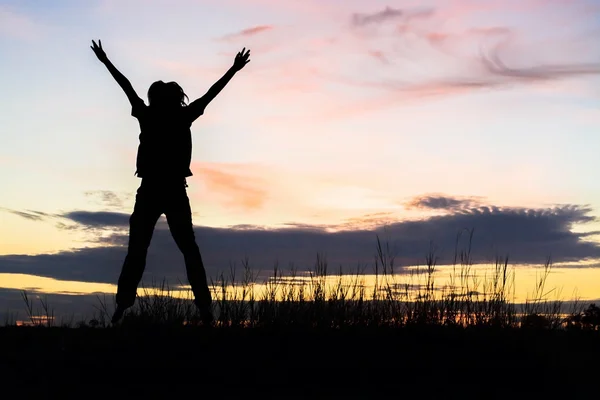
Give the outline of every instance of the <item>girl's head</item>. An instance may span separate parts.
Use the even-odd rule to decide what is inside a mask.
[[[175,82],[170,82],[166,83],[162,81],[155,81],[150,87],[148,91],[148,98],[150,106],[168,107],[169,108],[185,106],[186,104],[185,99],[189,99],[180,86]]]

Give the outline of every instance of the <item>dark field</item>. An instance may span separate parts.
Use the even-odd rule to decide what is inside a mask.
[[[201,398],[211,395],[221,398],[237,398],[251,395],[260,398],[403,398],[408,397],[443,398],[574,398],[584,394],[596,399],[599,392],[600,335],[597,331],[575,330],[553,330],[476,327],[465,328],[432,326],[380,327],[353,327],[330,329],[272,326],[266,328],[134,326],[123,325],[111,328],[0,327],[1,376],[5,393],[20,393],[27,398],[46,398],[50,396],[109,397],[121,394],[156,397],[186,395]]]

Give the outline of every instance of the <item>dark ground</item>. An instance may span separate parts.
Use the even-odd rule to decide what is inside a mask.
[[[200,328],[136,328],[123,326],[114,328],[56,328],[0,327],[0,398],[13,398],[2,394],[13,394],[21,398],[91,397],[98,398],[129,396],[156,398],[170,398],[182,395],[195,398],[345,398],[433,398],[482,399],[545,398],[575,399],[583,395],[595,399],[600,398],[600,336],[598,332],[565,332],[485,329],[413,328],[392,329],[370,328],[335,330]]]

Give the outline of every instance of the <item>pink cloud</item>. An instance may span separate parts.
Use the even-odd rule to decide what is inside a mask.
[[[531,0],[507,4],[497,1],[486,2],[462,0],[426,9],[396,8],[388,7],[369,12],[350,10],[347,4],[326,5],[325,19],[310,20],[310,30],[300,25],[286,29],[282,34],[260,36],[260,44],[268,51],[255,53],[251,88],[262,88],[253,94],[255,99],[270,104],[286,104],[303,115],[321,117],[362,113],[391,106],[400,102],[413,102],[429,96],[454,96],[475,91],[506,88],[560,79],[600,74],[600,65],[582,60],[580,55],[590,55],[590,45],[576,52],[571,50],[574,38],[566,36],[552,42],[553,53],[540,56],[543,49],[534,41],[552,34],[554,26],[540,17],[550,10],[570,9],[575,16],[582,11],[572,3]],[[266,32],[260,26],[233,34],[243,36]],[[524,13],[516,24],[507,13]],[[387,25],[394,29],[384,32],[369,26]],[[528,16],[537,21],[535,27],[521,21]],[[276,2],[264,0],[257,3],[276,7]],[[308,8],[318,8],[316,2],[305,2]],[[278,3],[277,10],[285,10],[285,6]],[[480,24],[485,19],[488,26]]]
[[[351,21],[354,26],[359,27],[368,25],[384,23],[393,20],[400,20],[407,22],[416,18],[428,18],[434,14],[434,10],[429,8],[425,9],[398,9],[387,6],[382,11],[371,13],[354,13],[352,16]]]
[[[386,192],[370,186],[374,185],[372,177],[349,176],[343,173],[291,169],[251,163],[240,164],[234,163],[194,162],[192,168],[194,176],[188,179],[190,198],[204,209],[220,209],[230,215],[236,215],[244,219],[249,223],[257,218],[272,221],[280,221],[303,219],[314,219],[317,213],[322,218],[337,221],[359,215],[368,210],[376,210],[382,206],[396,206],[395,200]]]
[[[233,41],[241,38],[253,36],[274,29],[274,27],[270,25],[261,25],[241,30],[234,33],[223,36],[218,40],[227,41]]]
[[[385,64],[388,64],[389,62],[383,51],[375,50],[370,50],[368,53],[369,55],[375,59],[376,59]]]
[[[403,10],[399,9],[392,8],[388,6],[384,10],[374,13],[369,14],[363,13],[357,13],[353,14],[352,19],[353,24],[357,26],[362,26],[370,24],[379,23],[387,21],[393,19],[404,17],[405,13]]]
[[[260,209],[264,204],[267,198],[267,193],[264,180],[252,172],[248,173],[248,169],[243,166],[227,164],[216,164],[195,162],[192,166],[196,179],[201,181],[211,193],[216,195],[223,201],[226,206],[234,208],[240,208],[244,210],[251,210]]]

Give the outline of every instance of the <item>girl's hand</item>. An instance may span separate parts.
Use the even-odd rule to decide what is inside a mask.
[[[249,56],[250,54],[250,50],[246,51],[245,47],[244,47],[241,52],[238,52],[235,58],[233,68],[237,71],[241,70],[248,62],[250,62]]]
[[[108,59],[103,49],[102,50],[101,40],[98,41],[98,46],[94,40],[92,40],[93,46],[90,46],[99,60],[103,63],[105,63]]]

